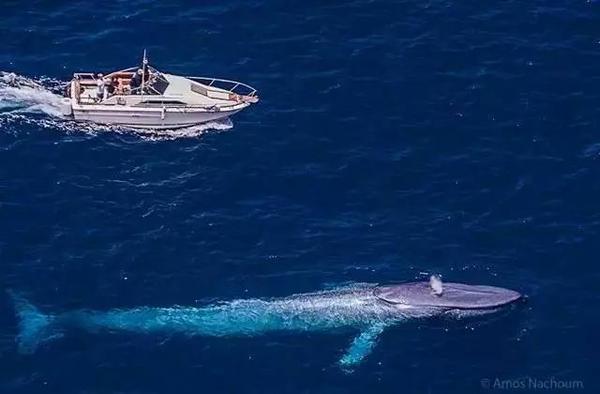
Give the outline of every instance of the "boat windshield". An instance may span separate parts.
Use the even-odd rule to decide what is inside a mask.
[[[157,70],[152,67],[148,66],[145,72],[143,73],[144,77],[144,83],[138,87],[131,90],[130,94],[141,94],[141,93],[149,95],[162,95],[165,91],[169,85],[169,83],[162,74]]]
[[[153,90],[156,94],[163,95],[169,85],[169,83],[164,77],[161,73],[154,69],[151,69],[149,81],[148,80],[150,90]],[[154,93],[148,92],[150,95]]]

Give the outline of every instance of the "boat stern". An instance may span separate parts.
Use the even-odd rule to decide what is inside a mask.
[[[61,101],[60,108],[62,116],[67,117],[73,117],[73,113],[72,100],[71,98],[63,98]]]

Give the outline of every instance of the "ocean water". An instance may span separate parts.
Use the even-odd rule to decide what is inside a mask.
[[[252,338],[211,338],[75,332],[41,347],[32,355],[19,354],[15,341],[18,330],[14,309],[5,291],[0,296],[0,393],[448,393],[569,391],[598,392],[600,256],[600,9],[596,2],[583,0],[477,2],[442,0],[408,1],[240,1],[214,2],[133,0],[100,3],[88,1],[17,2],[3,1],[0,19],[0,69],[37,84],[33,88],[12,89],[0,80],[0,287],[21,292],[44,311],[190,305],[248,297],[277,297],[358,282],[383,283],[420,280],[437,273],[449,281],[497,285],[521,291],[529,297],[525,305],[500,317],[467,322],[414,322],[385,331],[370,357],[350,375],[336,365],[353,337],[347,333],[281,334]],[[145,47],[158,70],[241,80],[257,88],[262,102],[228,120],[172,133],[148,133],[65,121],[57,117],[56,92],[74,71],[108,71],[137,64]],[[556,382],[548,387],[531,386],[531,382]]]

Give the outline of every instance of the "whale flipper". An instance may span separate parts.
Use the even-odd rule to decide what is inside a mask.
[[[344,369],[350,369],[361,362],[364,358],[370,354],[376,343],[378,336],[383,332],[387,325],[383,323],[375,323],[363,331],[356,337],[354,339],[352,343],[346,352],[340,360],[339,363]]]

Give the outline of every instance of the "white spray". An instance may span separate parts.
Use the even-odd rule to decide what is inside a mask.
[[[51,85],[58,87],[64,83],[49,79],[42,79],[36,80],[17,75],[13,73],[0,71],[0,114],[31,113],[42,113],[53,116],[59,117],[62,113],[61,109],[63,105],[61,96],[50,91]]]
[[[432,275],[430,278],[430,286],[432,290],[432,294],[436,295],[437,296],[441,296],[443,293],[443,285],[441,280],[440,277],[436,276],[437,275]]]

